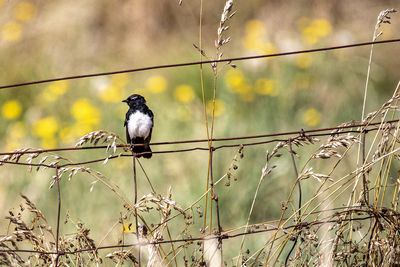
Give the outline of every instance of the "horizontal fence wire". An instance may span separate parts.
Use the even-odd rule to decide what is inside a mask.
[[[229,141],[252,139],[287,136],[290,135],[296,135],[300,136],[305,135],[315,137],[330,135],[333,133],[322,133],[329,131],[340,130],[354,128],[376,126],[383,123],[390,124],[399,122],[399,120],[387,120],[389,121],[364,123],[356,123],[348,125],[342,125],[334,127],[313,129],[307,130],[302,129],[298,131],[281,132],[266,134],[224,138],[215,138],[209,139],[214,142]],[[30,154],[52,152],[89,150],[96,149],[107,149],[109,146],[87,146],[83,147],[70,147],[60,148],[44,149],[22,150],[6,152],[0,152],[0,156],[7,155],[11,155]],[[151,146],[172,145],[180,144],[203,143],[208,142],[208,139],[194,139],[190,140],[183,140],[159,142],[150,143]],[[237,147],[241,145],[245,146],[248,145],[256,145],[289,140],[281,138],[282,139],[275,139],[258,142],[248,143],[243,143],[228,145],[214,146],[213,149],[218,149],[228,147]],[[152,154],[162,153],[185,152],[195,150],[209,150],[209,148],[197,147],[178,150],[167,150],[153,151]],[[366,131],[378,130],[380,127],[371,129],[365,128],[354,130],[341,131],[333,134],[354,133],[359,133]],[[117,147],[129,147],[129,144],[118,144]],[[142,146],[142,144],[137,144],[138,146]]]
[[[286,142],[304,137],[318,137],[327,136],[335,134],[360,133],[379,130],[381,128],[376,126],[383,123],[390,124],[398,122],[400,120],[388,120],[388,121],[368,123],[364,123],[325,128],[295,131],[257,135],[245,136],[226,138],[212,138],[213,142],[229,141],[253,139],[273,137],[281,137],[291,135],[296,135],[295,137],[285,138],[276,138],[263,141],[220,145],[218,146],[210,146],[213,151],[225,148],[244,147],[280,142]],[[34,167],[59,168],[103,162],[107,159],[115,159],[121,157],[126,157],[139,156],[147,153],[148,152],[134,154],[130,153],[109,156],[97,159],[80,162],[73,162],[61,164],[29,163],[16,161],[12,161],[0,159],[0,164],[8,164],[30,166]],[[26,149],[18,151],[6,152],[1,152],[0,156],[20,155],[29,154],[38,154],[50,152],[71,151],[80,151],[96,149],[106,149],[110,146],[86,146],[84,147],[71,147],[48,149],[36,149],[32,150]],[[207,147],[192,147],[190,148],[152,151],[151,154],[161,154],[178,153],[196,151],[208,151],[211,149]],[[207,142],[207,139],[196,139],[192,140],[186,140],[163,142],[150,143],[151,146],[172,145],[205,142]],[[116,147],[128,148],[129,144],[117,144]],[[359,129],[347,130],[351,128],[361,128]],[[332,133],[332,131],[341,131],[337,132]]]
[[[72,251],[62,251],[56,252],[46,251],[24,250],[15,250],[11,249],[7,250],[0,250],[0,253],[15,253],[17,252],[30,253],[62,255],[102,250],[106,249],[127,248],[142,246],[157,245],[175,243],[190,242],[211,240],[216,239],[230,239],[243,236],[244,235],[249,235],[260,234],[273,231],[282,230],[286,230],[295,228],[300,230],[304,228],[308,229],[313,226],[324,224],[354,221],[362,221],[371,219],[375,217],[376,215],[354,218],[337,219],[317,220],[309,223],[305,222],[299,223],[278,228],[279,227],[270,227],[266,229],[256,230],[249,231],[235,234],[223,234],[223,233],[219,236],[210,236],[202,237],[186,238],[170,240],[164,240],[149,242],[138,242],[130,244],[117,245],[103,246],[92,248],[80,249]],[[353,212],[366,212],[366,210],[357,209]],[[400,218],[400,214],[395,214],[397,215],[393,215],[394,218]]]

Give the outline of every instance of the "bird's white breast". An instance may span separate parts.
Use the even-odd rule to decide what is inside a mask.
[[[146,114],[144,114],[138,111],[136,111],[136,112],[130,115],[129,120],[127,125],[130,138],[141,137],[145,138],[148,136],[153,125],[153,123],[150,116]]]

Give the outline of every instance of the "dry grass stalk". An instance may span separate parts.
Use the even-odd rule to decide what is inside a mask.
[[[224,7],[223,12],[222,12],[219,26],[217,30],[217,39],[215,43],[215,47],[219,50],[225,44],[229,42],[231,38],[229,37],[225,38],[223,37],[223,33],[229,29],[229,26],[226,25],[227,21],[235,14],[235,12],[231,13],[233,6],[233,0],[227,0]],[[218,59],[222,58],[219,55]]]
[[[30,249],[42,252],[55,252],[55,234],[43,214],[28,197],[21,195],[25,202],[19,206],[18,213],[11,209],[6,219],[9,220],[11,228],[13,228],[12,232],[0,238],[0,247],[3,249],[26,249],[26,245],[30,246]],[[55,254],[32,254],[26,258],[22,257],[16,253],[0,253],[0,264],[4,264],[8,266],[50,266],[55,264]],[[84,227],[82,223],[78,223],[77,228],[77,233],[66,239],[62,238],[59,241],[59,249],[70,252],[75,250],[86,249],[91,249],[96,247],[94,242],[89,236],[90,230]],[[97,252],[93,251],[94,252],[77,253],[72,256],[75,260],[75,263],[79,262],[84,264],[90,261],[100,263],[103,261],[98,257]],[[69,258],[60,260],[59,264],[68,264]],[[25,222],[24,219],[28,214],[29,223]]]
[[[397,12],[397,10],[393,8],[392,9],[388,9],[381,11],[377,18],[377,22],[375,28],[374,37],[373,39],[374,41],[384,32],[380,31],[379,33],[377,32],[381,25],[386,23],[387,24],[391,24],[390,19],[391,21],[391,17],[389,15]]]
[[[84,145],[85,144],[91,144],[95,146],[101,141],[102,144],[107,143],[106,152],[109,152],[111,148],[112,150],[108,157],[104,160],[103,164],[107,164],[108,160],[117,152],[117,145],[116,141],[119,140],[123,142],[119,136],[114,133],[106,131],[101,130],[97,131],[91,132],[86,135],[81,137],[78,143],[76,143],[75,147],[80,147]],[[123,149],[127,151],[125,147]],[[119,156],[123,153],[121,153],[117,156]]]
[[[299,175],[298,180],[304,180],[309,178],[313,178],[317,180],[317,181],[321,183],[324,180],[328,180],[333,182],[333,179],[328,175],[327,175],[316,173],[313,172],[313,168],[312,167],[307,169],[304,172]]]
[[[238,181],[237,174],[239,167],[240,160],[244,157],[243,150],[244,146],[240,146],[238,150],[231,163],[231,164],[226,173],[227,180],[225,184],[225,186],[230,186],[231,184],[231,179],[233,178],[234,181]]]
[[[233,17],[234,16],[236,12],[232,12],[233,5],[234,1],[232,0],[227,0],[225,3],[217,31],[217,40],[215,40],[215,45],[217,52],[217,60],[219,60],[222,58],[223,54],[220,50],[226,44],[230,42],[231,38],[232,37],[224,37],[224,33],[228,30],[230,26],[226,25],[229,19]],[[211,65],[213,69],[215,75],[216,75],[217,67],[217,62],[215,62],[211,64]],[[228,63],[230,66],[235,68],[237,66],[228,61]]]
[[[397,12],[395,9],[387,9],[383,11],[378,15],[378,16],[374,31],[372,40],[375,41],[381,36],[383,32],[377,32],[382,23],[386,23],[390,24],[390,19],[389,14]],[[366,104],[368,88],[370,73],[372,60],[373,52],[374,45],[372,43],[371,47],[368,65],[367,71],[366,84],[365,82],[364,94],[362,111],[361,116],[361,121],[365,121],[364,117],[365,113]]]
[[[342,156],[337,150],[337,148],[342,147],[346,149],[352,144],[355,143],[359,143],[359,138],[350,134],[343,136],[336,135],[336,131],[333,136],[332,134],[327,141],[327,143],[320,146],[319,151],[313,155],[313,158],[317,158],[326,159],[333,157],[342,158]]]

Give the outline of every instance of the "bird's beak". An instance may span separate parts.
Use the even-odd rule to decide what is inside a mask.
[[[126,99],[121,101],[127,103],[129,101]]]

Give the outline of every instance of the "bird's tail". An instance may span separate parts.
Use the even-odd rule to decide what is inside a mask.
[[[148,143],[143,145],[138,145],[140,146],[135,145],[133,146],[132,151],[135,153],[143,153],[145,154],[137,155],[137,158],[143,157],[148,159],[152,157],[152,151]],[[144,143],[139,143],[142,144]]]

